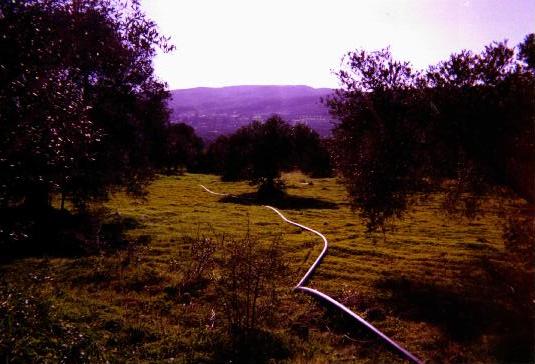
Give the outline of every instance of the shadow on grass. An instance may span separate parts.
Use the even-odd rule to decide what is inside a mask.
[[[317,198],[294,196],[285,194],[281,197],[268,199],[269,198],[261,198],[255,193],[246,193],[242,194],[222,197],[219,201],[225,203],[232,203],[246,205],[269,205],[281,209],[336,209],[339,207],[336,203]]]
[[[36,256],[50,256],[71,257],[96,254],[105,251],[113,251],[127,247],[131,242],[126,239],[125,234],[127,230],[135,228],[139,225],[136,220],[115,214],[101,212],[97,213],[80,213],[74,214],[67,211],[50,208],[40,211],[35,211],[29,208],[20,207],[0,209],[0,263],[4,263],[17,258]]]
[[[391,307],[397,316],[406,320],[427,322],[435,325],[441,329],[449,339],[461,343],[478,342],[483,335],[493,338],[490,346],[494,356],[500,361],[525,363],[533,362],[535,354],[534,347],[534,313],[529,300],[529,296],[521,297],[512,297],[510,288],[503,290],[500,283],[489,281],[483,282],[475,289],[454,291],[452,288],[442,287],[436,284],[417,281],[404,278],[389,278],[381,281],[377,284],[378,288],[390,293],[384,303],[387,307]],[[506,279],[507,273],[502,271],[501,279]]]
[[[355,346],[355,354],[366,361],[396,363],[406,362],[396,349],[386,343],[370,330],[362,324],[358,322],[350,315],[342,311],[331,303],[325,300],[309,295],[313,300],[314,304],[318,305],[323,311],[321,317],[313,322],[307,323],[318,327],[319,330],[328,332],[335,335],[332,339],[332,344],[336,347],[345,347],[350,344]],[[385,317],[381,309],[377,308],[372,308],[364,318],[374,326],[379,322],[383,321]]]
[[[271,363],[281,361],[288,358],[291,354],[287,345],[279,336],[268,331],[257,329],[237,332],[235,329],[230,335],[223,333],[219,336],[219,340],[215,340],[215,344],[211,349],[213,356],[208,362],[219,363]]]

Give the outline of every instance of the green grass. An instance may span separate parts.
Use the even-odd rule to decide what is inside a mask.
[[[128,232],[132,239],[147,234],[152,240],[147,246],[106,255],[80,258],[30,258],[17,261],[3,267],[4,285],[25,290],[49,303],[51,320],[74,329],[91,339],[94,358],[112,361],[162,361],[174,358],[180,362],[215,360],[214,352],[219,347],[224,335],[207,325],[212,309],[218,310],[211,290],[201,291],[188,305],[178,302],[166,294],[166,289],[181,282],[181,269],[188,255],[180,237],[211,229],[219,234],[243,236],[248,229],[265,240],[274,235],[282,234],[284,254],[292,269],[287,293],[283,297],[279,321],[268,328],[280,344],[291,349],[285,360],[295,362],[349,361],[366,363],[399,361],[398,357],[361,330],[349,327],[335,314],[322,308],[312,298],[289,292],[321,251],[322,243],[318,237],[287,224],[266,207],[221,201],[220,197],[207,193],[198,186],[202,183],[213,190],[237,195],[254,191],[247,183],[223,183],[217,176],[188,174],[177,177],[160,177],[149,186],[146,199],[135,199],[119,193],[105,205],[122,216],[137,219],[140,226]],[[530,328],[529,323],[534,319],[515,305],[519,298],[532,297],[532,267],[525,267],[514,261],[510,252],[505,249],[502,226],[507,217],[528,209],[521,201],[510,201],[501,209],[491,196],[483,202],[484,216],[474,221],[461,220],[445,215],[440,207],[441,195],[437,194],[416,205],[384,235],[367,234],[363,223],[349,207],[344,187],[331,178],[312,180],[298,173],[284,175],[290,195],[324,200],[334,205],[319,204],[305,208],[285,208],[281,211],[290,219],[320,231],[329,239],[330,247],[327,255],[308,285],[319,289],[347,305],[419,357],[433,362],[496,362],[515,359],[515,349],[509,341]],[[303,324],[310,332],[304,339],[292,328]]]

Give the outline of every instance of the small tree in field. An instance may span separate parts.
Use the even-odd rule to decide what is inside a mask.
[[[283,191],[283,184],[280,178],[281,172],[291,166],[292,148],[291,127],[276,114],[263,122],[256,121],[240,129],[228,138],[225,160],[225,173],[229,174],[236,179],[248,179],[253,184],[258,186],[258,194],[260,198],[272,198],[280,196]]]

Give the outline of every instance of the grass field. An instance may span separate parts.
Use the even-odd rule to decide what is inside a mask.
[[[265,242],[280,234],[285,258],[291,270],[276,321],[265,327],[270,343],[259,345],[257,361],[387,363],[401,361],[397,356],[361,329],[348,326],[342,318],[317,304],[314,299],[290,291],[321,251],[322,243],[317,237],[287,224],[265,207],[207,194],[198,185],[203,184],[215,191],[239,195],[254,191],[247,183],[226,183],[211,175],[186,174],[174,177],[160,177],[150,185],[145,199],[135,199],[119,193],[105,205],[115,214],[136,220],[138,224],[128,232],[130,240],[151,241],[136,247],[102,255],[74,258],[45,257],[19,259],[1,267],[4,308],[10,305],[25,304],[35,317],[25,317],[28,327],[33,323],[43,334],[18,332],[20,350],[35,350],[32,355],[51,358],[59,350],[78,350],[87,361],[206,362],[223,360],[225,333],[220,330],[222,319],[212,288],[199,288],[186,303],[169,293],[182,279],[181,272],[188,259],[187,248],[182,237],[204,233],[244,236],[248,230]],[[530,359],[533,349],[533,265],[504,246],[503,227],[509,216],[521,214],[530,215],[533,211],[520,201],[510,201],[500,207],[491,196],[483,202],[484,215],[471,222],[443,214],[440,192],[421,201],[385,234],[367,234],[363,223],[348,205],[344,187],[333,178],[311,179],[298,173],[285,174],[288,194],[297,197],[279,208],[290,219],[320,231],[330,240],[330,250],[308,285],[317,288],[341,301],[419,357],[430,362],[510,362]]]

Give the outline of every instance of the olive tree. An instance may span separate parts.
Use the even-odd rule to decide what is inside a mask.
[[[152,59],[158,47],[170,51],[167,39],[158,34],[155,23],[145,17],[137,0],[126,1],[102,0],[26,0],[0,3],[0,119],[0,204],[6,206],[24,203],[35,210],[48,207],[53,193],[70,199],[79,207],[90,199],[105,198],[113,188],[126,186],[129,191],[139,192],[152,173],[152,163],[162,152],[163,129],[168,117],[165,101],[168,95],[163,84],[153,76]]]
[[[489,44],[479,55],[466,51],[451,55],[449,59],[420,72],[414,71],[409,63],[394,60],[388,49],[375,52],[357,51],[348,53],[338,74],[342,86],[327,102],[332,114],[338,121],[334,129],[334,162],[348,190],[352,206],[359,209],[371,229],[384,226],[384,222],[403,213],[416,194],[440,187],[446,180],[454,183],[447,191],[444,205],[450,211],[456,211],[472,216],[477,212],[480,196],[491,188],[506,187],[529,199],[535,198],[534,174],[535,157],[533,121],[535,117],[535,77],[529,62],[530,35],[520,47],[519,57],[515,57],[515,49],[508,47],[505,42]]]

